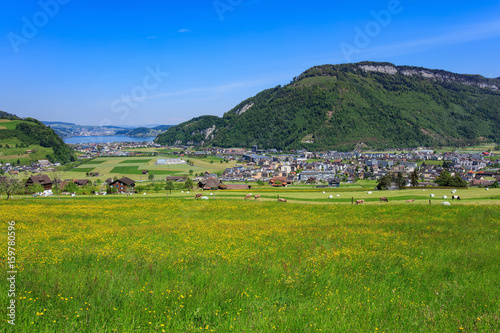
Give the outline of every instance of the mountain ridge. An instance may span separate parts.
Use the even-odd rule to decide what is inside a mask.
[[[398,66],[385,62],[362,62],[354,64],[324,65],[311,67],[291,80],[289,84],[267,89],[243,101],[220,117],[214,116],[201,116],[172,127],[156,138],[156,143],[228,147],[233,146],[249,147],[255,145],[266,148],[294,149],[298,148],[315,149],[351,149],[357,145],[364,144],[376,148],[426,146],[450,144],[457,145],[500,140],[499,126],[500,122],[500,79],[468,74],[458,74],[442,70],[411,66]]]

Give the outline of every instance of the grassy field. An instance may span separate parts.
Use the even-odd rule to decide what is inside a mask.
[[[452,152],[456,151],[460,153],[478,153],[483,152],[488,150],[492,150],[495,153],[500,153],[500,151],[495,150],[495,149],[498,145],[499,144],[491,143],[487,143],[485,144],[477,145],[477,146],[455,147],[442,147],[438,149],[436,149],[436,151],[441,152]]]
[[[292,205],[269,202],[213,200],[201,201],[158,198],[116,198],[64,200],[0,201],[0,219],[7,234],[7,221],[16,221],[16,251],[18,272],[16,282],[17,306],[16,330],[21,332],[303,332],[498,332],[500,328],[499,307],[500,207],[490,205],[430,206],[424,209],[417,205]],[[7,292],[1,292],[0,303],[7,304]],[[8,290],[7,279],[1,279],[0,288]],[[6,307],[2,305],[0,314],[5,322]],[[6,267],[5,250],[1,263]]]
[[[278,196],[293,204],[319,204],[326,205],[349,204],[358,200],[364,200],[366,205],[388,205],[380,202],[380,197],[386,197],[392,205],[438,205],[444,202],[449,202],[453,205],[500,205],[500,189],[491,189],[487,190],[478,188],[458,189],[454,195],[459,195],[462,201],[452,200],[451,189],[422,189],[394,191],[382,191],[346,188],[316,189],[310,186],[293,186],[278,189],[268,186],[263,187],[254,187],[249,190],[221,190],[217,191],[185,190],[178,190],[168,193],[168,198],[193,200],[196,193],[201,193],[211,199],[215,198],[219,200],[244,200],[245,196],[250,193],[254,196],[256,193],[262,197],[258,201],[277,201]],[[143,191],[150,197],[167,198],[167,191],[163,190],[158,193],[147,189]],[[416,200],[411,203],[405,202],[412,199]]]
[[[38,160],[45,159],[47,154],[53,154],[54,152],[52,148],[48,148],[35,145],[30,145],[24,148],[16,148],[16,144],[20,146],[21,142],[18,138],[5,138],[0,140],[0,163],[4,164],[5,163],[17,164],[18,159],[21,165],[26,165]],[[19,123],[24,122],[16,120],[15,121],[4,119],[0,119],[0,131],[5,129],[14,130]],[[36,151],[37,152],[28,154],[25,152],[28,150]],[[6,148],[7,144],[11,148]]]
[[[152,173],[162,178],[165,175],[172,175],[176,176],[185,175],[189,175],[189,170],[193,170],[193,174],[208,171],[212,173],[222,172],[226,168],[233,167],[235,164],[234,160],[228,163],[220,163],[220,159],[215,157],[201,158],[184,158],[189,160],[194,164],[191,166],[186,164],[172,165],[154,165],[158,159],[171,158],[167,156],[157,156],[152,158],[136,157],[101,157],[94,159],[75,168],[65,172],[63,177],[72,179],[81,178],[83,173],[90,172],[99,172],[100,177],[92,177],[93,180],[105,180],[109,178],[126,176],[135,180],[139,180],[143,170],[147,170]],[[148,178],[147,175],[142,177]]]

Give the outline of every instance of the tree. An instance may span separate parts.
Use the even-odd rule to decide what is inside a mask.
[[[167,181],[165,185],[165,189],[170,192],[171,195],[171,191],[175,188],[174,184],[172,180],[168,180],[170,181]]]
[[[458,187],[467,187],[468,183],[464,180],[457,174],[453,177],[451,176],[449,172],[445,171],[442,171],[440,175],[436,178],[435,182],[441,186]]]
[[[112,194],[116,193],[116,188],[112,187],[108,184],[106,187],[106,193],[108,194]]]
[[[192,175],[194,171],[191,169],[189,171],[190,176],[191,175]]]
[[[39,184],[34,184],[30,186],[29,185],[28,191],[31,193],[42,193],[44,190],[43,186]]]
[[[73,182],[69,182],[65,185],[64,190],[64,191],[72,193],[76,193],[78,190],[78,189],[77,185]]]
[[[261,179],[257,180],[256,184],[259,186],[262,186],[266,184],[261,180],[259,180]]]
[[[22,188],[24,186],[18,180],[12,177],[8,177],[1,181],[0,184],[0,193],[5,193],[7,196],[7,200],[9,200],[12,194],[14,194]]]
[[[150,181],[154,180],[154,174],[152,173],[150,173],[148,177],[148,178]]]
[[[417,170],[416,169],[410,174],[411,186],[415,187],[418,186],[419,182],[419,178]]]
[[[21,160],[17,159],[17,165],[20,165],[20,161]]]
[[[499,182],[497,181],[495,181],[491,186],[490,184],[490,188],[500,188]]]
[[[156,182],[153,187],[153,189],[157,194],[162,188],[162,184],[160,182]]]
[[[456,187],[467,187],[468,185],[468,183],[464,180],[457,174],[452,178],[452,181],[449,186]]]
[[[190,179],[192,178],[187,178],[187,179],[184,184],[184,187],[188,189],[188,190],[193,188],[194,186],[194,184],[192,180]]]
[[[379,179],[378,182],[377,189],[380,190],[386,189],[390,187],[393,180],[393,178],[391,175],[387,174]]]
[[[449,172],[447,171],[442,171],[440,175],[436,178],[435,183],[436,183],[441,186],[450,186],[451,181],[452,183],[452,178]]]
[[[56,168],[53,172],[52,170],[53,185],[52,188],[55,189],[56,192],[58,196],[58,200],[60,201],[60,184],[62,181],[63,173],[61,170]]]
[[[213,164],[214,163],[212,159],[210,162],[210,164]]]
[[[396,175],[396,179],[395,181],[398,186],[399,187],[401,188],[405,186],[406,182],[406,181],[401,172],[398,172],[397,177]]]

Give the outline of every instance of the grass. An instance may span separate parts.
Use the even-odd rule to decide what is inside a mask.
[[[169,158],[165,156],[158,156],[153,158],[121,157],[101,157],[89,161],[81,165],[77,168],[69,170],[64,173],[63,177],[68,178],[74,178],[82,174],[78,170],[92,168],[92,172],[98,172],[100,176],[91,179],[104,181],[108,178],[116,176],[126,176],[135,180],[139,180],[137,176],[142,174],[142,170],[147,170],[157,175],[167,175],[171,174],[182,175],[188,175],[190,170],[198,174],[202,172],[208,171],[212,173],[222,172],[226,168],[236,165],[234,161],[227,163],[220,163],[220,159],[209,157],[205,159],[197,158],[189,158],[194,165],[192,166],[186,164],[172,165],[154,165],[158,159]],[[211,164],[210,161],[216,161]]]
[[[13,130],[15,130],[17,125],[17,124],[22,123],[22,122],[27,123],[26,121],[14,120],[1,119],[3,120],[0,122],[2,127],[4,127],[4,129]]]
[[[17,253],[17,330],[27,332],[180,332],[203,331],[226,332],[332,332],[494,332],[500,330],[499,317],[498,261],[500,263],[499,206],[431,206],[424,210],[414,205],[347,206],[289,205],[272,202],[172,200],[116,197],[109,199],[43,200],[0,202],[0,219],[4,221],[16,220]],[[0,303],[7,304],[7,293],[0,293]],[[8,291],[6,278],[1,280],[0,287]],[[0,313],[4,319],[6,309],[2,306]]]
[[[22,143],[16,138],[11,138],[7,139],[0,140],[0,145],[2,145],[2,148],[0,148],[0,163],[17,163],[18,159],[22,165],[32,164],[31,163],[42,159],[46,159],[46,155],[54,153],[52,148],[43,147],[36,145],[30,145],[26,148],[15,148],[15,145]],[[25,152],[28,150],[35,150],[38,152],[28,154]],[[11,147],[9,148],[5,148],[7,144]]]
[[[105,160],[93,159],[85,163],[88,165],[96,165],[101,164],[107,161]]]
[[[123,164],[143,164],[147,163],[151,161],[151,159],[127,159],[118,163]]]
[[[110,172],[110,173],[119,174],[138,175],[142,175],[142,170],[137,169],[140,167],[136,166],[123,166],[121,167],[114,167]],[[155,174],[156,175],[164,175],[173,174],[177,172],[175,171],[161,170],[150,170],[150,172]]]
[[[91,167],[88,168],[74,168],[70,171],[74,172],[83,173],[91,172],[95,169]]]

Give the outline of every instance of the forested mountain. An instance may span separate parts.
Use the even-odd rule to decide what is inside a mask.
[[[287,85],[265,90],[241,103],[221,117],[201,116],[173,127],[157,137],[156,142],[169,145],[178,144],[230,147],[248,147],[255,145],[264,148],[291,149],[303,148],[312,150],[333,149],[339,150],[350,149],[361,144],[375,148],[473,144],[479,142],[500,141],[500,78],[490,79],[477,75],[465,75],[416,67],[398,66],[388,63],[363,62],[354,64],[326,65],[313,67],[296,77]]]
[[[23,119],[11,114],[1,111],[0,112],[0,138],[0,142],[10,142],[15,141],[15,142],[26,146],[35,145],[52,149],[53,152],[44,157],[53,162],[57,161],[63,163],[71,162],[75,160],[75,152],[49,127],[48,127],[38,120],[31,118],[25,118]]]
[[[170,125],[160,125],[153,128],[141,127],[130,129],[121,130],[116,132],[117,135],[125,135],[133,137],[153,137],[158,135],[162,133],[166,130],[172,126]]]

